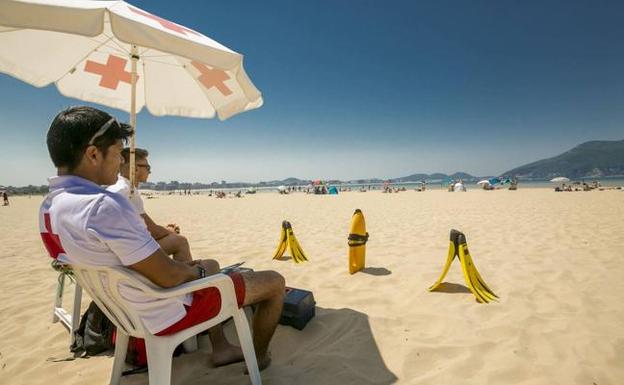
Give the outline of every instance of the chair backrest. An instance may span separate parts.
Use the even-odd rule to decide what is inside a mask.
[[[87,266],[74,264],[72,267],[77,281],[89,294],[98,306],[114,324],[126,334],[137,337],[144,338],[148,332],[136,311],[132,309],[128,302],[120,293],[119,289],[120,283],[145,293],[157,287],[140,275],[122,267]]]

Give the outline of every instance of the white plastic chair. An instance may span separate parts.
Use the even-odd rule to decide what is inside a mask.
[[[164,289],[155,285],[141,275],[123,267],[110,267],[73,265],[74,274],[78,282],[89,294],[100,308],[117,327],[117,333],[113,367],[110,384],[118,385],[124,368],[129,336],[144,338],[147,352],[149,385],[169,385],[171,380],[172,357],[174,349],[182,342],[232,317],[234,322],[246,363],[252,385],[262,385],[248,322],[243,309],[238,308],[234,287],[230,278],[223,274],[217,274],[201,279],[185,283],[174,288]],[[137,314],[120,294],[117,286],[123,281],[155,299],[161,299],[179,296],[208,287],[216,287],[221,293],[221,308],[219,313],[209,320],[171,335],[157,336],[150,333],[145,327]]]
[[[78,329],[80,321],[82,290],[78,283],[75,284],[75,289],[73,306],[71,316],[69,313],[62,305],[63,301],[63,295],[66,277],[64,273],[59,273],[58,282],[54,303],[52,318],[52,323],[60,322],[65,325],[70,332],[70,344],[73,344],[75,336],[74,332]]]

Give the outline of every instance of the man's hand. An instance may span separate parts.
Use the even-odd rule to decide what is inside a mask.
[[[186,282],[194,280],[199,277],[199,270],[191,264],[174,261],[166,255],[162,249],[158,249],[157,251],[148,257],[128,267],[144,276],[157,285],[166,288],[174,287]],[[218,270],[218,262],[209,260],[201,261],[195,261],[202,264],[207,274],[214,274],[215,265]]]
[[[173,233],[180,234],[180,228],[177,224],[173,223],[171,223],[166,226],[166,229]]]
[[[221,271],[219,264],[217,261],[210,259],[199,259],[195,260],[186,262],[185,263],[191,266],[196,266],[194,265],[200,264],[205,270],[207,275],[210,275],[218,273]]]

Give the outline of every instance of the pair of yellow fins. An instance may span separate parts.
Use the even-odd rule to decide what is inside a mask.
[[[464,277],[469,289],[480,303],[488,303],[499,298],[487,285],[479,273],[471,257],[469,252],[465,235],[461,232],[453,229],[450,233],[450,242],[448,254],[444,268],[440,277],[429,289],[429,291],[434,291],[439,287],[447,273],[453,260],[457,257],[461,264]]]
[[[276,251],[272,259],[277,259],[282,257],[287,249],[290,248],[290,254],[292,258],[295,263],[301,263],[307,261],[307,258],[295,236],[291,224],[287,221],[283,221],[280,236],[280,240]]]

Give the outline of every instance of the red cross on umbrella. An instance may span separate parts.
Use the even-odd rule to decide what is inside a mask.
[[[172,22],[163,18],[157,16],[136,8],[129,6],[128,9],[135,13],[146,17],[156,21],[163,27],[170,30],[180,33],[186,34],[190,33],[194,34],[198,36],[204,36],[190,29]]]
[[[215,87],[225,96],[232,94],[232,90],[225,85],[224,81],[231,79],[224,71],[216,69],[212,69],[201,63],[196,61],[192,61],[191,63],[201,74],[197,79],[208,89]]]
[[[99,85],[102,87],[116,90],[120,81],[131,84],[131,73],[125,70],[127,60],[113,55],[109,55],[106,65],[89,60],[86,61],[84,71],[96,74],[102,76]]]

